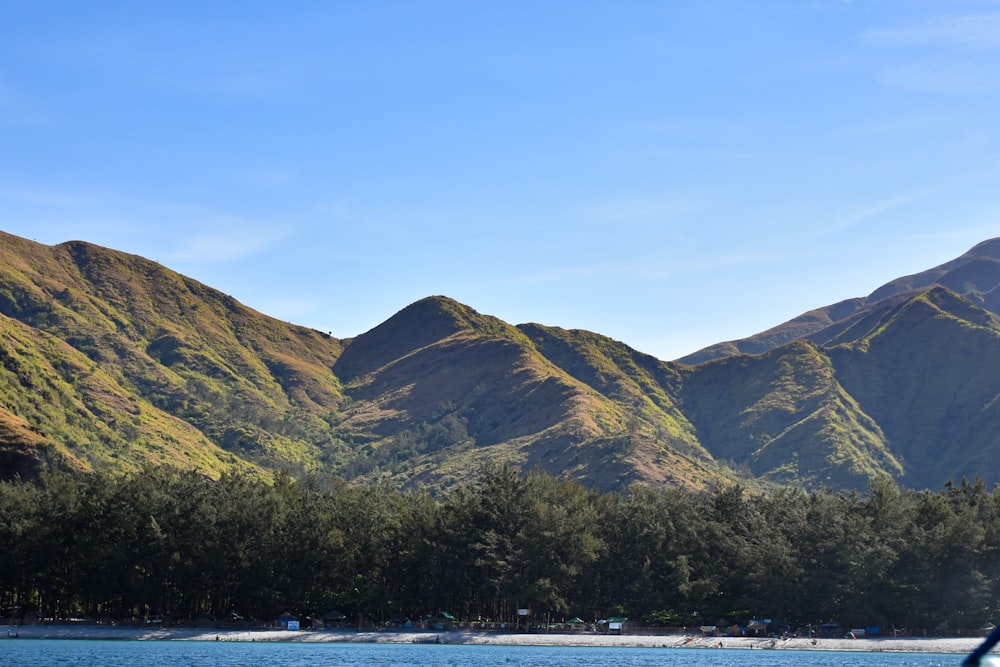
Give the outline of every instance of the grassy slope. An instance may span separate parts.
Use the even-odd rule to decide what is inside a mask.
[[[736,476],[730,470],[717,464],[697,439],[695,428],[677,405],[675,396],[683,380],[678,367],[641,353],[619,342],[591,332],[527,324],[519,327],[532,341],[539,352],[556,366],[606,399],[623,408],[626,422],[618,425],[617,437],[628,444],[627,458],[638,479],[659,484],[678,484],[699,489]]]
[[[567,371],[567,357],[552,354],[555,337],[536,325],[516,328],[441,296],[418,301],[351,343],[335,369],[350,378],[344,389],[353,401],[341,425],[359,434],[370,433],[377,437],[367,445],[371,463],[366,475],[394,478],[413,475],[414,482],[433,483],[465,478],[487,458],[543,469],[607,488],[639,480],[702,486],[722,475],[701,457],[695,464],[655,437],[673,431],[676,444],[683,443],[683,416],[672,407],[669,414],[655,404],[671,402],[646,371],[638,375],[648,395],[602,354],[592,354]],[[601,372],[611,373],[625,390],[612,391],[581,376]],[[611,341],[592,335],[579,348],[593,351]],[[648,460],[652,448],[657,460],[674,463],[668,474]],[[414,445],[414,441],[428,434],[441,437],[438,445]],[[581,341],[562,340],[568,349]],[[636,353],[616,344],[623,355]],[[687,446],[698,448],[690,438]],[[640,371],[634,362],[629,370]],[[575,335],[562,332],[568,340]]]
[[[740,355],[695,366],[684,384],[682,407],[698,428],[698,437],[714,456],[756,476],[810,486],[827,485],[837,488],[863,488],[868,478],[888,474],[915,488],[941,488],[946,481],[977,476],[999,482],[994,462],[1000,454],[1000,437],[995,429],[1000,420],[1000,391],[995,370],[1000,357],[1000,326],[995,316],[968,299],[938,286],[922,291],[896,294],[862,310],[827,333],[822,344],[800,341],[757,356]]]
[[[340,401],[340,388],[330,370],[341,350],[341,343],[313,331],[264,317],[222,294],[145,259],[77,242],[48,247],[4,234],[0,248],[0,312],[61,339],[90,360],[125,394],[146,402],[175,419],[150,446],[158,447],[182,436],[177,432],[195,427],[203,438],[256,463],[304,469],[319,467],[324,454],[317,442],[329,441],[327,422]],[[92,426],[80,425],[68,440],[87,440]],[[107,456],[93,448],[83,458],[97,463]]]
[[[693,367],[684,385],[682,405],[697,427],[700,440],[713,455],[747,474],[780,482],[839,488],[863,486],[874,475],[899,473],[899,465],[887,450],[878,426],[857,404],[837,381],[829,359],[811,343],[795,343],[763,355],[733,357]]]
[[[906,466],[905,484],[938,488],[945,480],[978,475],[993,479],[1000,448],[998,397],[996,363],[1000,358],[1000,326],[994,316],[943,288],[935,288],[857,326],[854,338],[830,350],[843,384],[881,426],[892,449]]]
[[[14,456],[14,443],[21,442],[14,471],[29,475],[38,465],[53,463],[70,469],[88,471],[101,467],[128,470],[151,464],[162,464],[202,470],[211,475],[218,475],[225,469],[253,469],[238,458],[219,449],[200,432],[185,422],[167,414],[125,389],[96,363],[59,340],[6,317],[0,317],[0,380],[6,389],[0,419],[6,432],[31,434],[27,440],[10,440],[10,456]]]

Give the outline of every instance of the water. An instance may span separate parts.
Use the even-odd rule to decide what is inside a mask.
[[[869,653],[822,651],[649,648],[483,646],[441,645],[245,642],[51,640],[21,639],[0,642],[0,667],[310,667],[314,666],[359,667],[752,667],[959,667],[964,656],[920,653]]]

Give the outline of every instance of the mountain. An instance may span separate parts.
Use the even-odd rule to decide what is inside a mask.
[[[699,486],[728,476],[697,443],[689,424],[678,427],[673,420],[683,417],[651,376],[658,364],[651,357],[644,360],[652,369],[644,371],[631,361],[634,351],[603,338],[532,325],[517,328],[444,297],[431,297],[410,305],[379,326],[351,341],[333,368],[353,402],[341,412],[340,432],[357,435],[351,442],[363,445],[350,468],[354,474],[400,476],[430,484],[465,478],[485,460],[541,468],[553,474],[573,477],[603,488],[619,487],[636,480]],[[658,390],[661,408],[645,405]],[[617,366],[627,362],[633,365],[628,374]],[[648,392],[636,387],[637,383],[648,384]]]
[[[873,308],[878,310],[885,300],[903,298],[935,285],[946,287],[994,314],[1000,314],[1000,238],[982,242],[960,257],[934,268],[912,275],[896,279],[878,288],[867,297],[853,298],[807,312],[789,321],[747,338],[714,344],[679,359],[680,363],[692,365],[737,354],[758,354],[802,338],[823,339],[829,337],[827,330],[837,327],[854,316]]]
[[[966,475],[1000,483],[1000,470],[988,464],[1000,453],[1000,377],[991,372],[1000,356],[997,286],[1000,282],[1000,240],[987,241],[949,264],[892,282],[867,297],[816,310],[761,335],[679,362],[661,361],[599,334],[532,323],[514,326],[443,296],[423,298],[357,338],[341,340],[265,316],[220,292],[146,259],[78,241],[46,246],[0,232],[0,477],[32,476],[47,468],[126,471],[153,464],[192,468],[216,477],[227,470],[266,475],[275,470],[438,488],[471,478],[486,460],[547,471],[606,491],[635,483],[703,488],[736,480],[841,489],[864,488],[874,477],[889,476],[915,488],[935,488]]]
[[[81,242],[46,246],[5,234],[0,235],[0,389],[0,463],[3,475],[32,475],[49,466],[85,471],[103,468],[126,470],[156,463],[196,468],[214,476],[231,469],[336,474],[347,478],[442,485],[471,476],[486,459],[549,470],[608,489],[641,480],[699,487],[733,475],[697,445],[689,427],[675,439],[692,443],[689,452],[654,437],[660,427],[569,374],[543,356],[525,332],[444,297],[431,297],[409,306],[372,331],[345,341],[271,318],[243,306],[230,297],[146,259]]]
[[[32,438],[5,437],[2,453],[6,472],[27,473],[52,464],[84,471],[105,467],[128,469],[152,463],[195,467],[217,475],[224,470],[301,464],[321,458],[331,439],[328,416],[344,398],[330,368],[342,350],[342,343],[312,330],[288,325],[245,308],[230,297],[147,260],[76,241],[49,247],[5,234],[0,237],[0,347],[3,398],[0,417],[8,434],[31,430]]]

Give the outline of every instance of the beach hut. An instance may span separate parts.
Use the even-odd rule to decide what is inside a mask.
[[[347,616],[340,611],[333,609],[320,616],[320,620],[323,622],[327,629],[342,627]]]
[[[277,624],[280,629],[287,630],[299,630],[299,620],[289,612],[284,612],[277,618]]]
[[[610,617],[608,620],[608,634],[625,634],[626,624],[629,618],[623,617]]]

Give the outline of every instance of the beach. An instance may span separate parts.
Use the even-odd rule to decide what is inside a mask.
[[[940,653],[961,654],[968,653],[981,643],[982,638],[970,637],[866,637],[854,639],[815,638],[704,637],[699,634],[625,634],[621,635],[574,633],[506,633],[451,630],[437,632],[384,630],[378,631],[324,630],[245,630],[171,627],[164,628],[87,624],[41,624],[35,625],[0,627],[0,639],[5,637],[12,640],[45,639],[224,641],[235,642],[352,642],[375,643],[439,643],[444,644],[534,646],[570,646],[709,649],[716,648],[759,650],[809,650]]]

